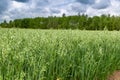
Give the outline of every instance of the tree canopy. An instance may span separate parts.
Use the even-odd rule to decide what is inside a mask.
[[[89,17],[88,15],[82,14],[81,15],[79,14],[80,15],[67,16],[64,14],[63,13],[62,17],[51,16],[47,17],[43,17],[29,18],[20,19],[16,19],[12,21],[12,20],[8,22],[7,23],[5,19],[4,22],[3,21],[0,25],[3,28],[26,28],[41,29],[77,29],[84,30],[82,29],[89,30],[104,30],[105,28],[109,30],[120,30],[120,16],[115,16],[105,15],[97,16]]]

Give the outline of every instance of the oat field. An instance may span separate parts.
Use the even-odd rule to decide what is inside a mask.
[[[118,31],[94,31],[66,30],[42,30],[36,29],[38,30],[28,29],[0,29],[0,80],[107,80],[108,75],[109,75],[116,70],[120,70],[120,32]]]

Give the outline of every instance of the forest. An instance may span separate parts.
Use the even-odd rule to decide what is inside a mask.
[[[108,13],[108,15],[104,15],[104,14],[100,16],[95,16],[91,17],[85,14],[81,14],[69,16],[66,16],[66,14],[63,14],[62,17],[50,16],[46,17],[42,17],[28,18],[18,19],[12,20],[11,19],[8,23],[7,20],[4,20],[0,25],[0,27],[5,28],[23,28],[38,29],[72,29],[87,30],[102,30],[106,29],[111,31],[114,30],[120,30],[120,16],[109,15]]]

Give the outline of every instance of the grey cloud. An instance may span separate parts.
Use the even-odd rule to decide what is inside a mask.
[[[37,6],[42,6],[49,5],[49,0],[35,0],[37,1],[32,0],[36,3]]]
[[[39,7],[35,8],[37,9],[29,10],[29,12],[36,13],[48,13],[48,12],[45,8]]]
[[[76,1],[81,3],[84,4],[94,4],[95,2],[95,0],[76,0]]]
[[[8,15],[9,15],[11,19],[23,18],[28,17],[36,17],[45,15],[49,13],[49,11],[48,11],[44,8],[36,7],[38,8],[32,9],[33,8],[29,9],[23,9],[25,8],[19,9],[15,9],[11,11],[10,11]],[[19,14],[19,15],[18,16],[18,14]]]
[[[104,9],[110,6],[111,4],[110,0],[100,0],[100,1],[92,6],[94,9]]]
[[[9,0],[1,0],[0,3],[0,14],[4,12],[8,7],[9,3]]]
[[[71,5],[71,7],[72,11],[84,13],[82,12],[86,12],[87,7],[85,6],[87,5],[84,5],[77,3],[73,5]]]
[[[61,11],[59,9],[55,8],[52,8],[50,9],[51,13],[59,14]]]
[[[27,2],[30,0],[13,0],[19,2],[24,2],[22,3]]]

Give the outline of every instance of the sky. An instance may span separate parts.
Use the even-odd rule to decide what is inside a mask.
[[[60,16],[64,13],[69,16],[70,15],[77,15],[79,13],[83,14],[83,13],[88,15],[90,16],[94,16],[98,15],[98,16],[103,14],[120,15],[120,0],[0,0],[0,22],[4,20],[12,20],[20,18],[24,18],[28,17],[31,18],[36,17],[40,16],[38,17],[56,16]]]

